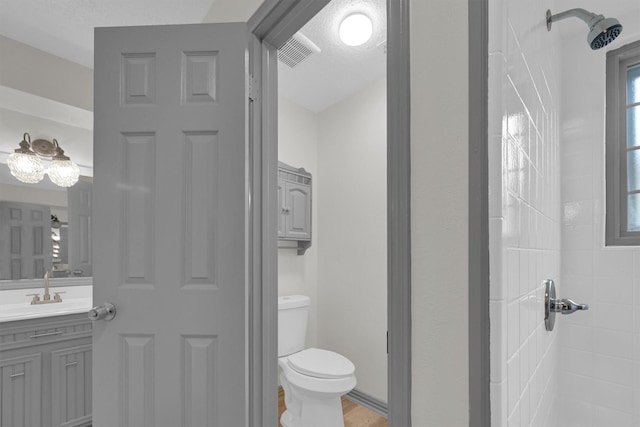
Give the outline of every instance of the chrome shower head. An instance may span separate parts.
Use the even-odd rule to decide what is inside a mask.
[[[611,18],[603,18],[591,27],[587,40],[592,50],[599,49],[607,45],[617,38],[622,30],[622,26],[617,19]]]
[[[553,15],[547,9],[546,16],[547,29],[550,31],[553,22],[573,16],[581,19],[588,25],[590,30],[587,37],[587,41],[592,50],[599,49],[607,45],[617,38],[622,30],[622,26],[617,19],[611,18],[606,18],[602,15],[598,15],[587,11],[583,9],[572,9]]]

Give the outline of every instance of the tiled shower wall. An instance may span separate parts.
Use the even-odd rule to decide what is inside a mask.
[[[558,391],[556,375],[558,368],[559,331],[547,332],[544,327],[543,290],[542,281],[547,278],[558,279],[560,274],[560,170],[559,137],[560,79],[559,34],[546,31],[545,13],[553,1],[491,0],[490,4],[489,41],[489,144],[491,320],[491,390],[492,426],[538,426],[553,425],[554,415],[552,410]]]
[[[584,32],[563,42],[562,79],[563,118],[561,135],[562,193],[563,212],[562,227],[562,262],[561,280],[558,284],[558,296],[589,304],[589,311],[561,317],[560,381],[564,385],[560,390],[561,404],[564,409],[559,420],[563,426],[599,427],[604,426],[640,426],[640,247],[604,247],[605,191],[605,69],[606,53],[602,51],[591,51],[585,42]],[[640,6],[636,0],[619,0],[634,4],[636,13],[618,16],[624,27],[622,35],[610,48],[615,49],[640,38]],[[604,2],[598,12],[608,15],[607,6]]]

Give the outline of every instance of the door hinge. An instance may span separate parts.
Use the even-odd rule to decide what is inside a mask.
[[[248,96],[250,100],[255,102],[258,101],[259,97],[259,84],[258,80],[251,75],[247,75],[248,87]]]

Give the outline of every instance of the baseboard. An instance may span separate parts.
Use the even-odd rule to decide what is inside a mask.
[[[349,398],[349,399],[369,409],[386,418],[388,418],[388,405],[380,400],[358,390],[355,389],[345,395]]]

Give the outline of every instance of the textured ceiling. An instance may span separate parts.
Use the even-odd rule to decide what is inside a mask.
[[[0,34],[29,45],[88,67],[93,68],[93,27],[201,23],[214,0],[24,0],[0,0]]]
[[[93,27],[114,26],[177,24],[221,20],[237,20],[240,8],[235,0],[165,0],[0,0],[0,34],[52,54],[91,68],[93,67]],[[385,0],[334,0],[300,31],[321,48],[322,52],[311,57],[293,69],[280,65],[279,91],[282,96],[313,111],[323,110],[385,75],[386,57],[384,46],[386,39]],[[80,164],[91,168],[92,150],[80,147],[80,141],[91,140],[92,113],[27,94],[24,100],[17,92],[0,86],[0,161],[16,148],[25,128],[37,134],[33,138],[55,136],[69,155]],[[338,26],[343,18],[354,12],[363,12],[372,18],[374,29],[373,37],[362,46],[348,47],[338,39]],[[84,117],[79,122],[69,123],[59,119],[62,111],[64,116],[79,114]],[[261,0],[248,0],[258,6]]]
[[[290,68],[280,62],[278,69],[279,91],[280,95],[312,111],[321,111],[350,95],[367,85],[385,76],[386,72],[386,51],[387,24],[385,0],[333,0],[299,31],[322,50],[319,54],[313,54],[294,68]],[[352,47],[344,45],[338,35],[339,24],[347,16],[357,12],[365,13],[373,22],[373,35],[364,45]]]

